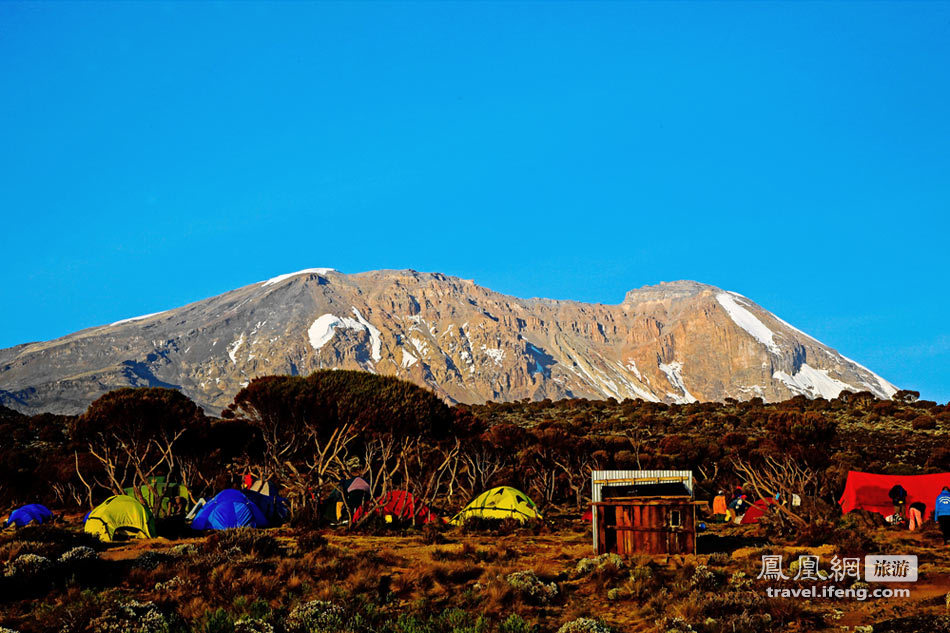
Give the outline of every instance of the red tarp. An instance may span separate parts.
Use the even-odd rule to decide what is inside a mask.
[[[917,501],[924,503],[927,508],[924,514],[925,518],[933,512],[935,500],[943,487],[950,485],[950,473],[911,476],[874,474],[855,471],[849,471],[845,489],[839,501],[844,514],[858,508],[888,516],[893,513],[893,503],[888,494],[894,485],[899,484],[907,491],[906,507]]]
[[[437,516],[432,513],[422,502],[417,501],[411,493],[403,490],[396,490],[388,493],[377,499],[376,506],[371,512],[386,515],[391,515],[395,520],[410,521],[415,517],[415,523],[427,523],[438,520]],[[358,521],[368,515],[367,509],[362,506],[354,512],[354,521]]]
[[[777,502],[772,498],[764,498],[755,502],[744,514],[740,524],[750,524],[757,523],[761,517],[766,511],[769,506],[774,504]]]

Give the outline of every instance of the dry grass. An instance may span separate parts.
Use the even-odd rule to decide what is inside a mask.
[[[0,597],[0,624],[27,633],[50,630],[83,630],[78,621],[120,600],[152,601],[187,625],[211,627],[209,622],[238,617],[252,609],[263,610],[277,621],[294,606],[311,599],[335,603],[385,632],[405,633],[410,629],[391,629],[400,615],[416,614],[421,629],[435,633],[466,630],[450,623],[464,618],[451,609],[488,617],[488,633],[514,613],[544,633],[580,616],[602,618],[619,631],[656,631],[657,622],[691,622],[696,632],[716,633],[720,630],[768,630],[763,614],[778,628],[800,621],[809,631],[876,622],[911,610],[920,615],[944,613],[943,597],[950,588],[950,552],[937,541],[932,527],[917,533],[881,528],[868,535],[876,551],[917,553],[922,562],[920,592],[909,601],[819,602],[812,604],[763,597],[766,584],[755,580],[763,553],[781,553],[787,562],[803,554],[819,554],[825,562],[838,551],[836,546],[805,547],[782,544],[741,548],[731,552],[692,557],[634,557],[621,567],[606,564],[586,574],[575,571],[577,561],[591,555],[586,525],[547,532],[480,533],[451,530],[432,540],[415,532],[378,536],[340,532],[321,534],[298,530],[222,534],[185,541],[195,550],[176,548],[182,542],[160,541],[132,543],[103,550],[101,565],[109,565],[106,584],[86,592],[60,576],[50,591],[13,601]],[[505,580],[510,573],[531,570],[545,583],[557,583],[558,593],[552,604],[532,604]],[[6,560],[22,553],[55,552],[60,545],[43,540],[2,540],[0,551]],[[745,585],[732,585],[735,572],[746,573]],[[709,566],[705,577],[696,571],[699,565]],[[836,609],[842,611],[837,620],[826,616]]]

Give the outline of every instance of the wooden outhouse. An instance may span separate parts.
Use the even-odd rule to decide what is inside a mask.
[[[634,471],[592,471],[592,514],[594,551],[599,554],[612,552],[620,555],[643,554],[694,554],[696,550],[696,523],[692,471],[654,470]]]

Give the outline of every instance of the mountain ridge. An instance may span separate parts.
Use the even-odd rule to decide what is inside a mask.
[[[842,390],[868,390],[880,397],[890,397],[897,387],[740,295],[695,281],[683,280],[631,289],[618,305],[534,297],[525,299],[499,293],[457,276],[408,270],[384,270],[347,274],[328,268],[310,268],[261,281],[173,309],[87,328],[56,339],[23,344],[0,350],[0,403],[25,411],[79,412],[101,393],[123,386],[166,386],[180,389],[209,411],[219,412],[251,378],[269,374],[303,374],[321,368],[359,369],[398,376],[430,388],[449,402],[559,398],[638,398],[666,402],[761,397],[770,402],[796,395],[832,397]]]

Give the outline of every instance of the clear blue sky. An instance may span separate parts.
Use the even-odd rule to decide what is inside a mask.
[[[411,268],[457,275],[508,294],[618,303],[628,289],[665,280],[694,279],[740,292],[891,381],[945,403],[950,397],[950,248],[950,3],[397,3],[258,4],[248,3],[23,3],[0,2],[0,279],[0,347],[63,335],[78,329],[180,305],[298,268],[329,266],[348,273],[381,268]]]

